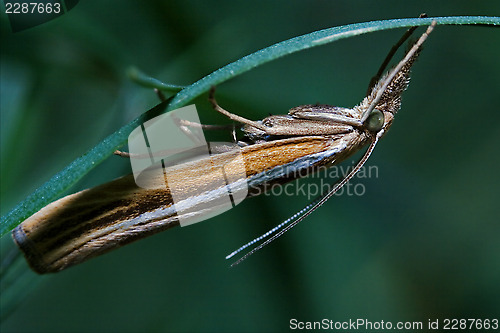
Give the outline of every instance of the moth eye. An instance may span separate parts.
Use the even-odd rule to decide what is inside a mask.
[[[368,117],[365,123],[366,128],[370,131],[373,132],[378,132],[383,127],[384,123],[384,113],[376,109],[374,109]]]

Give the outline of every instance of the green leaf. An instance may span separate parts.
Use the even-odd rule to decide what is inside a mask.
[[[211,86],[218,85],[251,69],[293,53],[313,47],[371,32],[405,27],[429,25],[434,19],[441,25],[478,24],[496,26],[500,26],[500,17],[470,16],[455,17],[419,18],[376,21],[348,25],[326,29],[300,36],[275,44],[244,57],[219,69],[180,91],[171,99],[160,104],[145,113],[106,138],[82,156],[75,160],[36,190],[7,214],[0,219],[0,235],[2,236],[14,228],[21,222],[43,207],[56,199],[97,165],[126,143],[129,133],[143,122],[156,116],[165,111],[173,110],[186,105],[196,98],[209,90]],[[157,80],[148,77],[138,72],[134,72],[135,79],[148,86],[171,91],[175,91],[182,87],[164,84]]]

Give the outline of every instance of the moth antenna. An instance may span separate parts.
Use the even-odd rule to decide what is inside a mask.
[[[301,217],[305,213],[312,207],[321,201],[325,194],[320,195],[300,210],[290,217],[281,223],[260,236],[255,238],[242,246],[225,257],[226,260],[231,258],[245,249],[258,242],[270,236],[291,222]],[[357,163],[358,163],[362,160],[360,159]]]
[[[387,67],[389,63],[394,56],[396,52],[403,44],[413,33],[419,26],[413,26],[406,31],[396,44],[394,44],[379,68],[378,72],[371,78],[367,91],[367,96],[371,91],[372,89],[379,80]],[[418,18],[427,18],[427,14],[423,13]]]
[[[303,208],[286,220],[270,230],[260,236],[245,244],[225,257],[226,260],[231,258],[243,250],[256,243],[270,236],[289,223],[298,218],[314,205],[321,200],[322,196],[315,199]]]
[[[371,113],[382,97],[385,91],[393,79],[408,62],[416,53],[432,31],[437,24],[437,21],[434,20],[424,33],[420,37],[417,41],[407,53],[405,57],[399,62],[397,66],[392,69],[389,74],[385,79],[384,83],[380,89],[379,88],[375,97],[368,108],[363,115],[360,122],[365,122],[368,117]]]
[[[281,236],[302,221],[323,204],[349,181],[361,168],[366,162],[370,156],[379,140],[383,135],[386,130],[383,129],[378,132],[363,156],[357,164],[346,177],[336,184],[334,188],[324,195],[322,195],[295,214],[291,217],[267,232],[247,243],[227,256],[226,259],[230,259],[237,254],[256,243],[266,239],[265,241],[248,252],[230,266],[235,266],[243,261],[251,255]],[[392,69],[384,80],[384,82],[367,109],[361,119],[363,124],[381,99],[385,91],[394,78],[418,51],[438,22],[434,20],[424,33],[420,37],[407,53],[403,59]],[[417,27],[411,27],[391,50],[379,70],[370,84],[370,88],[372,88],[374,79],[378,80],[392,57],[399,47],[406,41]],[[213,89],[210,98],[214,107],[218,106],[213,98]],[[427,17],[423,13],[420,17]],[[222,113],[220,110],[216,110]]]
[[[227,260],[242,250],[271,235],[283,227],[283,229],[259,245],[255,247],[239,259],[231,264],[232,267],[240,263],[259,250],[281,236],[302,221],[322,205],[348,182],[361,168],[366,162],[370,156],[379,140],[385,131],[382,129],[377,134],[371,143],[369,147],[361,159],[346,177],[336,184],[334,188],[324,195],[321,196],[303,209],[287,220],[259,237],[246,244],[226,257]],[[300,215],[300,217],[294,218],[296,215]],[[288,225],[284,227],[287,223]]]

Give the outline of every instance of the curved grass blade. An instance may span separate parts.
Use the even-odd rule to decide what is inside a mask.
[[[429,25],[433,19],[441,25],[457,25],[472,24],[479,25],[500,26],[500,17],[472,16],[420,18],[385,20],[353,24],[321,30],[297,37],[275,44],[244,57],[219,69],[180,91],[170,100],[163,102],[145,113],[106,138],[85,154],[75,160],[27,197],[0,220],[0,237],[14,228],[21,222],[43,207],[57,198],[96,166],[112,154],[117,149],[124,145],[131,131],[145,121],[165,111],[173,110],[186,105],[197,97],[208,91],[211,86],[217,85],[254,68],[292,53],[339,40],[371,32],[406,27]]]

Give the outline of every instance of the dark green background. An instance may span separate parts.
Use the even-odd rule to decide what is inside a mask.
[[[335,197],[290,233],[234,269],[223,256],[274,226],[307,203],[304,197],[260,197],[248,200],[229,212],[205,222],[159,234],[60,273],[32,280],[39,281],[12,315],[1,324],[1,331],[60,332],[89,331],[271,332],[288,330],[290,318],[306,321],[321,320],[422,321],[449,318],[499,318],[500,298],[499,145],[500,29],[464,26],[437,26],[415,67],[409,90],[404,95],[403,106],[390,131],[377,148],[368,164],[379,167],[379,177],[363,181],[367,190],[363,197]],[[313,1],[250,1],[236,4],[232,1],[93,1],[81,1],[72,11],[51,22],[13,35],[3,13],[1,17],[1,209],[2,215],[58,171],[116,129],[157,103],[153,92],[130,83],[124,72],[131,64],[169,83],[189,84],[229,62],[277,42],[315,30],[357,22],[418,16],[422,11],[432,16],[471,15],[500,15],[499,1]],[[367,34],[289,56],[259,68],[219,86],[219,100],[230,110],[253,120],[283,112],[296,105],[319,102],[349,107],[363,99],[368,81],[403,30]],[[82,180],[72,191],[86,188],[130,172],[128,162],[113,156]],[[207,123],[221,121],[208,106],[206,96],[197,101],[198,109]],[[10,239],[2,240],[4,251]]]

